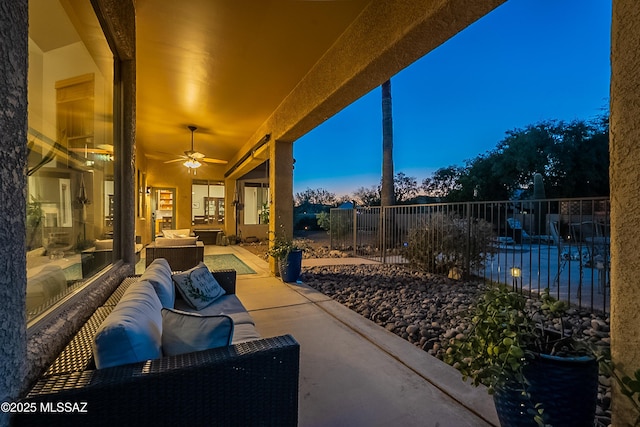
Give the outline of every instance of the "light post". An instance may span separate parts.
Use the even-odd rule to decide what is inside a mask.
[[[512,278],[512,289],[515,291],[519,290],[518,289],[518,279],[522,277],[521,276],[522,272],[520,267],[515,266],[510,269],[510,271]]]

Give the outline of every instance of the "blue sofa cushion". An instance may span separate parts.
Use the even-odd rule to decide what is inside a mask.
[[[151,284],[146,281],[137,281],[127,289],[120,301],[98,329],[94,338],[93,350],[96,366],[99,369],[153,359],[162,358],[161,344],[162,328],[161,303],[156,292]]]
[[[140,278],[141,282],[145,280],[151,283],[155,290],[162,304],[162,307],[169,308],[173,308],[175,303],[175,288],[172,279],[171,269],[166,259],[162,258],[157,258],[148,266],[146,268]]]

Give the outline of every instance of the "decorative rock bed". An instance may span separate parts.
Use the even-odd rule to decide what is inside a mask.
[[[470,326],[467,315],[486,285],[480,281],[462,282],[396,265],[345,265],[341,266],[322,266],[303,269],[301,279],[304,283],[329,296],[333,299],[442,360],[448,339],[461,335]],[[582,310],[570,309],[564,319],[565,330],[570,329],[597,345],[609,347],[609,318]],[[610,378],[601,375],[596,416],[596,425],[607,426],[611,421],[610,405],[611,401]],[[558,320],[544,326],[561,329]],[[539,304],[538,300],[530,299],[528,304]]]

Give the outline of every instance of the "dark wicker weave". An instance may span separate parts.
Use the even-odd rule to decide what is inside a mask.
[[[35,404],[36,412],[16,414],[12,423],[17,426],[45,425],[78,426],[94,425],[99,426],[135,425],[244,426],[258,425],[297,426],[298,407],[299,344],[289,335],[252,341],[241,344],[98,370],[86,369],[92,365],[91,343],[97,327],[113,308],[124,292],[140,276],[134,276],[124,280],[116,291],[83,327],[24,399],[23,403]],[[232,269],[211,272],[228,294],[235,293],[236,272]],[[78,405],[80,410],[86,401],[86,413],[53,413],[42,410],[49,408],[57,409],[58,402]]]
[[[35,403],[39,411],[17,414],[13,421],[16,426],[46,425],[51,426],[129,426],[187,425],[192,426],[297,426],[298,405],[299,345],[290,334],[224,347],[122,366],[49,377],[39,381],[22,403]],[[39,409],[48,402],[86,403],[86,413],[46,413]]]
[[[83,371],[87,369],[93,364],[92,343],[96,332],[99,326],[113,309],[113,306],[104,306],[98,308],[95,312],[77,333],[50,367],[49,367],[43,376],[49,376],[57,374]]]
[[[182,271],[187,270],[195,266],[200,262],[204,260],[204,245],[202,241],[197,241],[195,246],[163,246],[159,247],[153,242],[147,245],[145,255],[146,259],[145,264],[147,267],[155,258],[164,258],[168,261],[172,271]]]

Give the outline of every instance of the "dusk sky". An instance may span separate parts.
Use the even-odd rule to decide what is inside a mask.
[[[392,78],[392,91],[395,171],[417,178],[418,183],[441,167],[458,165],[492,149],[506,136],[504,132],[546,120],[592,119],[606,111],[609,101],[611,0],[510,0]],[[338,195],[349,194],[360,187],[372,187],[380,182],[382,153],[381,118],[381,91],[378,87],[294,143],[294,194],[308,189],[322,188]]]

